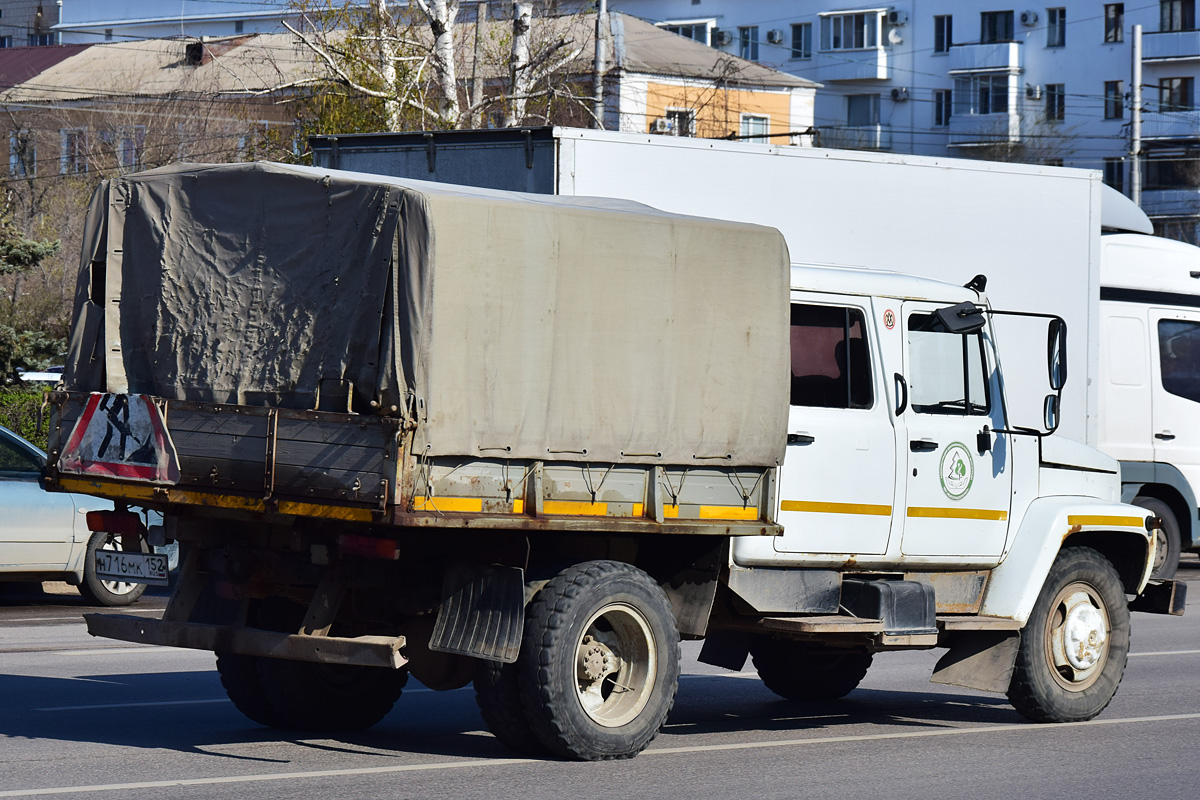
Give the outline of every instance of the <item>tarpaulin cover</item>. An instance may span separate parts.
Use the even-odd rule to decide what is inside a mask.
[[[417,424],[416,451],[428,455],[643,463],[769,465],[783,460],[788,398],[788,257],[782,236],[772,228],[674,215],[625,201],[528,195],[270,163],[226,165],[177,165],[115,179],[99,189],[88,216],[66,382],[72,390],[144,393],[172,399],[393,414]]]

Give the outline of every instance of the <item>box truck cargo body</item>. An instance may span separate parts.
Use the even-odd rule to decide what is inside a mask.
[[[1062,434],[1094,446],[1122,460],[1125,499],[1146,502],[1168,521],[1159,535],[1158,576],[1172,575],[1180,550],[1200,549],[1200,475],[1194,465],[1200,462],[1200,401],[1165,390],[1147,374],[1147,397],[1137,420],[1103,420],[1105,411],[1131,392],[1106,378],[1102,361],[1122,358],[1101,329],[1102,266],[1108,253],[1124,264],[1117,286],[1155,291],[1154,305],[1185,316],[1196,311],[1200,249],[1151,237],[1150,220],[1129,200],[1102,183],[1098,172],[1019,164],[768,145],[561,128],[519,130],[354,135],[312,138],[314,160],[318,165],[380,174],[548,194],[629,198],[667,211],[770,225],[784,233],[794,263],[894,270],[962,285],[985,275],[988,295],[998,307],[1061,315],[1069,325],[1068,347],[1073,377],[1065,392]],[[1023,320],[997,319],[996,334],[1010,382],[1037,387],[1042,379],[1026,356],[1041,345],[1039,332]],[[1162,413],[1181,415],[1166,440],[1151,430],[1149,396],[1156,397]],[[1036,391],[1016,391],[1012,412],[1016,421],[1040,418]],[[1171,362],[1194,377],[1200,373],[1200,359],[1191,350]],[[1171,285],[1147,282],[1168,268],[1154,265],[1170,257]],[[1150,322],[1143,323],[1138,346],[1151,359]],[[1136,448],[1110,438],[1138,436]],[[1146,298],[1120,300],[1126,310]],[[1126,231],[1110,241],[1103,231]]]

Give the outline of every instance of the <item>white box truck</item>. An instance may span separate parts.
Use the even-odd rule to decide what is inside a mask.
[[[1098,172],[1037,166],[558,128],[518,130],[371,134],[312,138],[314,163],[328,167],[502,189],[565,195],[629,198],[664,210],[769,225],[783,232],[795,262],[888,269],[960,284],[985,274],[989,296],[1002,307],[1062,315],[1070,327],[1069,350],[1077,378],[1064,394],[1064,434],[1120,459],[1124,499],[1151,509],[1165,521],[1156,538],[1155,576],[1173,576],[1181,551],[1200,551],[1200,377],[1200,248],[1151,237],[1151,222],[1133,203],[1102,183]],[[1021,372],[1035,343],[1027,330],[999,322],[1000,345],[1009,365],[1009,380],[1037,383],[1041,377]]]
[[[992,309],[983,290],[885,272],[790,265],[782,235],[764,226],[680,216],[625,201],[554,198],[275,164],[179,165],[113,179],[98,191],[88,218],[63,392],[53,392],[48,489],[98,494],[118,504],[88,524],[121,535],[122,551],[106,554],[129,573],[145,566],[137,503],[163,512],[163,534],[187,547],[178,583],[163,617],[86,615],[90,633],[121,640],[213,650],[227,694],[251,720],[283,729],[356,730],[387,715],[411,674],[435,690],[474,685],[487,726],[514,750],[593,760],[634,756],[655,737],[675,699],[681,638],[706,639],[702,659],[740,669],[749,656],[769,688],[790,699],[838,698],[854,689],[878,652],[946,647],[933,679],[1005,693],[1018,711],[1037,721],[1086,720],[1102,712],[1118,688],[1128,656],[1130,608],[1182,614],[1186,585],[1150,579],[1155,515],[1121,502],[1116,460],[1056,434],[1068,364],[1062,318]],[[1007,317],[1040,329],[1038,347],[1022,355],[1041,375],[1036,419],[1018,417],[995,344],[994,320]]]

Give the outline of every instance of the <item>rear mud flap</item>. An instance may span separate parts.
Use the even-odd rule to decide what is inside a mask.
[[[429,644],[430,650],[467,656],[505,663],[516,662],[523,632],[525,587],[523,569],[494,565],[477,565],[456,563],[448,566],[444,580],[444,596]]]

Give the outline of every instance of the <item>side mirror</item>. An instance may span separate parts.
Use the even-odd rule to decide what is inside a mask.
[[[1059,393],[1065,385],[1067,378],[1066,322],[1058,317],[1051,319],[1048,330],[1048,373],[1050,388]]]
[[[1043,414],[1044,416],[1043,425],[1048,433],[1052,433],[1057,429],[1059,422],[1059,395],[1055,394],[1051,394],[1046,396],[1044,403]]]
[[[976,332],[983,328],[985,321],[982,311],[972,303],[966,302],[938,309],[933,313],[941,323],[946,331],[957,334],[967,334]]]

